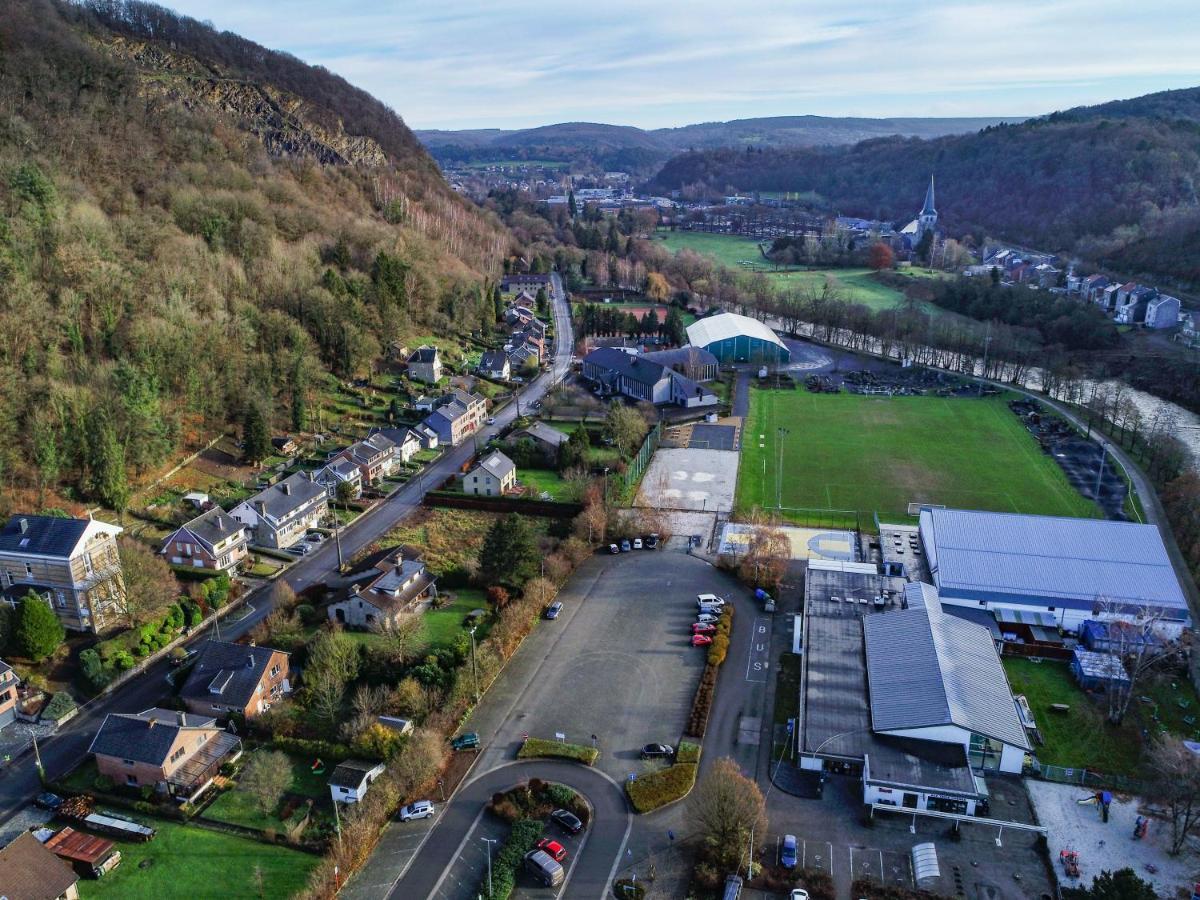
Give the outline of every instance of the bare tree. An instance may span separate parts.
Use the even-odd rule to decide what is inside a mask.
[[[419,614],[405,614],[397,617],[377,619],[371,626],[372,630],[386,639],[386,646],[394,658],[400,665],[404,665],[419,646],[423,624]]]
[[[1160,737],[1154,741],[1149,758],[1149,768],[1152,775],[1149,790],[1151,797],[1164,806],[1170,819],[1172,831],[1170,853],[1177,854],[1182,850],[1187,839],[1200,823],[1200,758],[1177,739]]]
[[[746,551],[743,555],[739,567],[739,577],[745,582],[771,590],[777,590],[786,574],[791,554],[791,545],[787,534],[757,509],[752,519],[752,527]]]
[[[1099,597],[1096,607],[1100,618],[1108,620],[1108,651],[1120,659],[1128,677],[1128,681],[1107,686],[1108,719],[1116,725],[1123,721],[1133,697],[1137,695],[1139,686],[1148,674],[1178,657],[1178,649],[1173,641],[1167,638],[1162,627],[1163,611],[1143,607],[1132,612],[1128,606]]]
[[[331,724],[338,720],[345,691],[345,681],[338,677],[337,673],[329,669],[322,668],[305,675],[306,690],[310,707],[317,717]]]
[[[269,814],[275,809],[291,782],[291,764],[286,754],[278,751],[261,751],[254,754],[246,764],[238,783],[240,788],[252,797],[262,813]]]

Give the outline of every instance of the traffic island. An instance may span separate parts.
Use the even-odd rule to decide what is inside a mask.
[[[594,747],[536,738],[526,738],[518,754],[518,759],[543,758],[557,758],[577,761],[589,766],[593,766],[599,757],[600,751]]]

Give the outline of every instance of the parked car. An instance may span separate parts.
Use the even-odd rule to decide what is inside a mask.
[[[313,544],[319,544],[325,540],[325,535],[319,532],[313,531],[305,535],[304,541]]]
[[[649,550],[654,550],[658,548],[659,542],[659,535],[656,533],[651,533],[645,540],[645,548]]]
[[[697,601],[699,606],[724,606],[726,602],[723,598],[711,593],[697,594]]]
[[[717,629],[714,624],[706,623],[697,623],[692,626],[692,634],[703,634],[710,635],[715,633]]]
[[[635,550],[639,550],[643,549],[643,542],[641,538],[635,538],[632,543],[633,549]]]
[[[691,640],[692,646],[697,647],[712,645],[713,641],[711,636],[700,634],[693,634]]]
[[[555,601],[545,608],[543,614],[543,618],[549,620],[553,620],[557,618],[563,608],[563,604],[559,601]]]
[[[555,861],[560,863],[564,861],[568,854],[567,850],[558,842],[548,837],[544,837],[536,843],[536,849],[543,851]]]
[[[313,544],[301,541],[285,549],[287,553],[298,556],[303,556],[307,554],[314,548]]]
[[[579,818],[569,811],[562,809],[555,809],[550,816],[552,820],[570,834],[579,834],[583,829],[583,824]]]
[[[534,849],[525,855],[524,860],[525,869],[541,882],[544,886],[553,888],[561,884],[565,877],[563,867],[542,850]]]
[[[697,617],[697,624],[714,624],[714,625],[720,621],[720,616],[713,613],[699,613]]]
[[[642,759],[665,758],[673,756],[675,750],[669,745],[658,743],[651,743],[643,746],[640,754]]]
[[[622,541],[620,546],[621,552],[630,552],[632,548],[629,540],[627,539]]]
[[[486,418],[486,423],[488,426],[492,426],[496,424],[496,418],[493,416]]]
[[[790,834],[785,834],[780,846],[779,863],[783,868],[794,869],[797,865],[797,840],[795,836]]]
[[[400,810],[400,821],[405,822],[428,818],[434,815],[435,809],[433,801],[421,800],[408,805],[404,807]]]
[[[468,732],[456,737],[451,740],[452,749],[457,751],[473,749],[478,749],[480,745],[479,735],[475,732]]]
[[[176,647],[169,656],[169,663],[172,667],[179,668],[189,662],[197,655],[199,651],[195,649],[185,649],[181,647]]]
[[[64,803],[63,798],[58,795],[51,792],[43,792],[36,797],[34,802],[36,806],[44,810],[55,811]]]
[[[794,888],[789,895],[789,900],[809,900],[809,894],[806,890],[799,888]]]

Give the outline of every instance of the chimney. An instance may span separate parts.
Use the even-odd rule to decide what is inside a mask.
[[[280,488],[282,492],[286,495],[290,496],[291,492],[291,485],[286,481],[280,482]]]
[[[213,519],[218,530],[222,530],[224,527],[224,517],[220,515]]]
[[[148,720],[148,729],[152,729],[157,723],[157,717],[150,717]]]
[[[18,521],[19,529],[21,533],[27,533],[29,525],[27,518],[22,517]]]
[[[186,725],[186,714],[182,711],[177,712],[177,721],[179,726],[182,727]]]
[[[265,501],[258,500],[254,502],[254,507],[259,516],[266,516],[266,506]]]

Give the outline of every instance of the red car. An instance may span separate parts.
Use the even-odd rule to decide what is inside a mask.
[[[692,626],[692,630],[694,634],[701,634],[710,635],[716,633],[716,626],[708,623],[697,623]]]
[[[536,849],[544,851],[556,861],[560,863],[566,859],[567,855],[567,851],[560,843],[549,838],[543,838],[536,844]]]
[[[691,641],[692,646],[697,647],[712,645],[713,640],[710,636],[702,634],[693,634]]]

